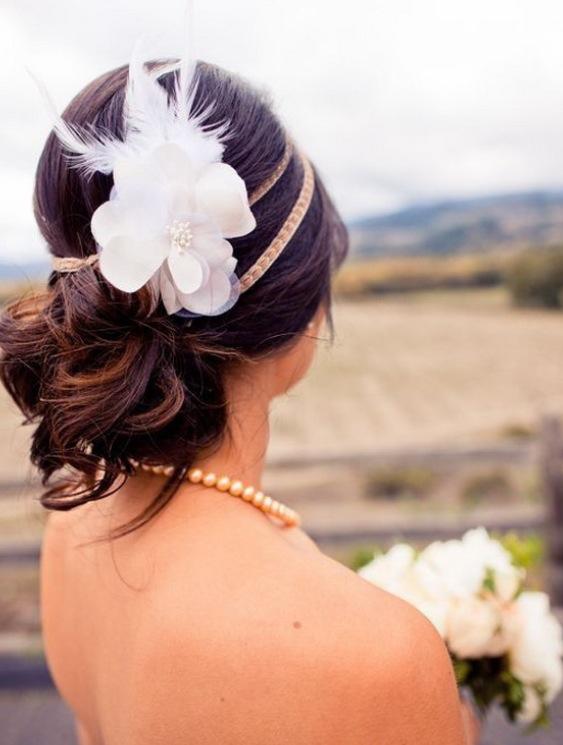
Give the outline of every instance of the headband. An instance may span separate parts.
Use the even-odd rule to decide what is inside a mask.
[[[244,274],[239,281],[241,294],[250,288],[267,270],[279,256],[294,235],[306,214],[310,204],[314,190],[314,172],[310,163],[305,156],[300,155],[303,171],[303,181],[299,196],[284,223],[272,241],[257,260]],[[282,159],[271,175],[249,195],[249,204],[253,206],[268,193],[284,173],[291,158],[293,148],[288,141]],[[53,271],[64,274],[76,272],[86,267],[95,266],[99,260],[99,254],[92,254],[86,257],[53,257],[52,264]]]
[[[99,172],[114,176],[110,199],[94,210],[90,225],[99,252],[83,258],[57,256],[53,260],[53,270],[67,274],[95,264],[110,284],[123,291],[132,293],[149,284],[160,298],[167,312],[191,317],[220,315],[232,307],[242,292],[248,290],[267,270],[278,257],[294,235],[308,210],[314,190],[314,172],[308,160],[299,153],[304,175],[300,194],[280,230],[255,263],[239,278],[235,271],[237,263],[229,239],[249,235],[257,225],[251,207],[266,195],[284,174],[293,155],[293,146],[288,140],[282,158],[270,176],[249,195],[244,182],[234,168],[223,162],[224,142],[230,135],[228,123],[206,124],[215,106],[214,102],[196,105],[195,98],[198,82],[195,61],[185,58],[175,68],[174,96],[169,97],[158,81],[161,71],[146,65],[137,43],[130,65],[124,105],[123,140],[95,128],[78,128],[56,115],[54,129],[73,165],[87,175]]]

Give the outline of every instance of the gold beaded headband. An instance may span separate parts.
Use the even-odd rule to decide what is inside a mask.
[[[314,191],[315,180],[312,165],[304,155],[300,154],[303,171],[303,181],[300,193],[290,213],[275,237],[257,260],[244,274],[240,279],[240,289],[241,293],[247,290],[261,277],[280,255],[285,247],[293,237],[305,216],[309,208]],[[279,180],[286,170],[293,153],[293,145],[288,140],[282,159],[270,176],[249,195],[249,205],[254,205],[268,193]],[[75,272],[87,267],[93,267],[99,261],[99,254],[92,254],[86,257],[53,257],[52,264],[53,270],[62,274]]]

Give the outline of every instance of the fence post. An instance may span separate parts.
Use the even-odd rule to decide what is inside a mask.
[[[545,532],[547,544],[547,551],[549,592],[553,604],[558,607],[563,607],[563,433],[561,423],[556,416],[547,416],[542,420],[541,433],[541,444],[540,459],[543,487],[547,503],[547,515]]]

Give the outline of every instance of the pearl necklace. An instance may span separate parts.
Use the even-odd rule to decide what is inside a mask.
[[[265,513],[278,519],[288,526],[299,526],[301,521],[299,514],[294,510],[281,502],[276,500],[250,485],[244,485],[242,481],[233,479],[225,475],[218,477],[214,472],[204,472],[201,468],[189,468],[184,479],[193,484],[200,484],[206,487],[215,489],[221,492],[228,493],[234,497],[240,498]],[[131,464],[136,468],[158,475],[171,476],[175,470],[173,466],[151,465],[132,460]]]

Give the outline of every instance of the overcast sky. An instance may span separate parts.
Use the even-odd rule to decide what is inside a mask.
[[[563,186],[563,2],[557,0],[277,0],[196,0],[196,36],[198,56],[236,71],[272,93],[281,117],[320,169],[346,217],[388,211],[415,201],[527,189]],[[40,97],[25,70],[26,64],[44,80],[60,108],[91,78],[128,60],[135,38],[148,32],[158,35],[161,52],[176,54],[180,49],[185,0],[0,0],[0,258],[41,257],[43,250],[36,235],[30,208],[33,169],[50,124]]]

